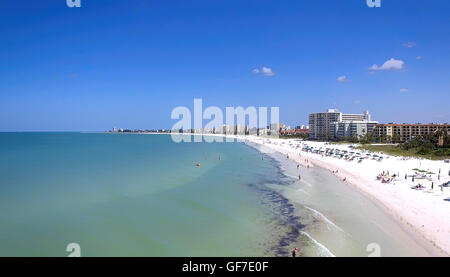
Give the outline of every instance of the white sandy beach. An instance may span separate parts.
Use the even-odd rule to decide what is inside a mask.
[[[282,153],[305,167],[319,166],[332,171],[337,171],[335,175],[350,184],[382,206],[409,230],[433,244],[444,255],[450,255],[450,187],[441,188],[440,185],[450,180],[450,164],[440,161],[397,157],[376,153],[377,156],[382,156],[384,160],[380,161],[372,159],[373,153],[369,156],[359,150],[353,150],[347,145],[330,145],[323,142],[301,141],[293,139],[272,139],[250,136],[241,137],[239,138],[264,146],[269,149]],[[336,157],[304,151],[305,146],[323,150],[330,148],[355,152],[359,152],[366,158],[360,162],[356,159],[351,161]],[[377,180],[377,176],[383,172],[398,176],[388,183]],[[419,169],[435,174],[426,174],[426,178],[422,178],[415,169]],[[421,184],[424,188],[418,190],[411,187]],[[442,172],[438,181],[439,170]],[[412,175],[416,176],[413,183]],[[405,181],[405,174],[409,175]],[[430,189],[433,182],[434,188]]]

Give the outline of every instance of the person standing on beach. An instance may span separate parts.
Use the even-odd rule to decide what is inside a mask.
[[[292,257],[294,257],[295,258],[297,254],[298,250],[298,248],[295,248],[292,252]]]

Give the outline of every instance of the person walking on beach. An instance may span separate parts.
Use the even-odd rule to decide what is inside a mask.
[[[297,256],[298,248],[295,248],[292,252],[292,257],[296,258],[295,257]]]
[[[432,182],[431,188],[433,191],[434,186],[434,182]]]

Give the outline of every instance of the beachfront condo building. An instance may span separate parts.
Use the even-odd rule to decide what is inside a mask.
[[[364,135],[371,128],[379,122],[371,121],[371,117],[368,111],[366,111],[362,114],[344,114],[335,109],[328,109],[327,112],[319,113],[314,113],[309,115],[309,135],[311,139],[327,140],[336,138],[342,134],[346,136],[350,134],[355,135]]]
[[[374,138],[377,140],[382,141],[403,142],[412,140],[416,137],[426,135],[442,130],[446,131],[450,135],[450,124],[380,124],[375,126],[374,133]]]
[[[369,112],[367,111],[365,111],[364,114],[342,114],[342,118],[340,119],[344,122],[351,121],[371,121],[371,116]]]
[[[346,137],[344,138],[354,137],[358,138],[372,132],[378,123],[377,121],[344,121],[340,122],[334,122],[330,123],[330,130],[329,128],[330,134],[329,132],[331,138],[335,138]]]
[[[341,121],[342,117],[342,113],[335,109],[328,109],[327,112],[321,113],[314,113],[309,115],[309,121],[310,131],[309,135],[311,139],[328,139],[329,133],[330,123],[337,122]]]

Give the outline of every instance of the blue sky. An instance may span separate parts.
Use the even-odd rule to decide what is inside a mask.
[[[64,0],[33,1],[7,0],[0,2],[0,131],[31,131],[106,130],[115,126],[127,128],[169,128],[176,122],[169,118],[173,108],[179,105],[193,107],[193,98],[203,98],[204,105],[225,106],[279,106],[281,121],[294,125],[307,123],[307,114],[335,108],[351,114],[368,109],[379,122],[450,122],[450,0],[382,0],[382,8],[368,8],[364,0],[269,1],[265,0],[109,0],[82,0],[82,8],[68,8]],[[274,74],[262,74],[263,66],[269,72]],[[368,69],[376,64],[377,70]]]

